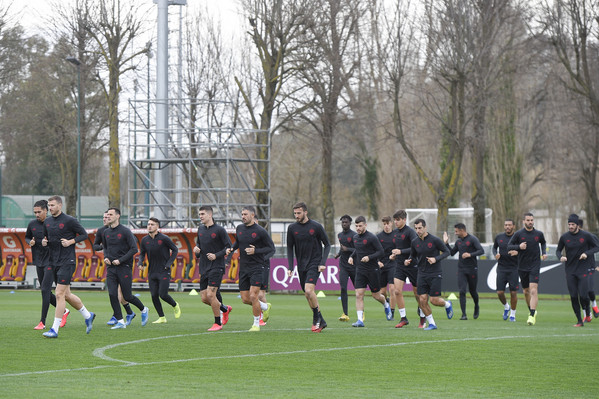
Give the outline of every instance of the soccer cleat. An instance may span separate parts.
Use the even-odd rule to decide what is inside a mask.
[[[58,335],[56,331],[52,328],[48,331],[43,333],[42,335],[47,338],[57,338]]]
[[[268,323],[264,322],[262,312],[259,320],[259,326],[261,326],[261,327],[266,325]]]
[[[339,321],[346,322],[350,320],[349,316],[344,313],[344,314],[341,315],[338,319]]]
[[[510,322],[516,322],[516,318],[514,316],[510,316],[509,319]]]
[[[111,316],[113,317],[107,322],[107,325],[112,326],[116,324],[117,324],[118,321],[115,316]]]
[[[351,325],[354,327],[363,327],[365,326],[363,322],[364,321],[358,320],[356,322]]]
[[[118,323],[116,324],[112,327],[110,328],[113,329],[125,329],[127,327],[125,323],[120,322],[116,322]]]
[[[595,318],[599,318],[599,307],[597,306],[593,306],[592,308],[593,314]]]
[[[572,326],[575,327],[584,327],[584,323],[580,322],[574,325]]]
[[[591,316],[589,315],[587,316],[583,319],[584,324],[585,323],[590,323],[592,320]]]
[[[319,333],[320,332],[327,327],[327,324],[325,320],[321,317],[319,321],[315,326],[315,329],[313,329],[313,332]]]
[[[531,315],[529,315],[527,321],[527,325],[531,326],[534,325],[535,325],[536,320],[534,319],[536,318]]]
[[[34,330],[41,330],[45,329],[45,324],[40,321],[38,325],[34,327]]]
[[[151,323],[156,324],[163,324],[167,323],[167,321],[166,317],[162,316],[164,317],[159,317],[158,319]]]
[[[229,319],[230,312],[232,311],[232,307],[227,305],[227,311],[222,313],[221,319],[222,325],[223,326],[227,324]]]
[[[181,315],[181,311],[180,307],[178,303],[176,303],[176,306],[174,308],[174,315],[176,319],[180,318]],[[143,318],[143,314],[142,312],[142,316]]]
[[[409,324],[409,323],[408,319],[404,317],[405,318],[401,318],[400,322],[394,327],[396,328],[401,328]]]
[[[466,314],[462,314],[461,318],[459,319],[462,320],[468,320],[467,316]]]
[[[454,313],[453,310],[452,303],[451,301],[447,301],[445,302],[449,303],[449,307],[446,307],[445,309],[447,314],[447,318],[450,319],[452,318]]]
[[[145,306],[141,313],[141,325],[144,326],[147,324],[149,316],[149,308]]]
[[[479,316],[479,307],[480,306],[476,305],[474,310],[473,317],[475,319],[477,319]]]
[[[438,327],[434,324],[428,324],[430,325],[424,328],[425,331],[436,330],[437,328]]]
[[[214,323],[211,328],[210,328],[206,331],[218,331],[222,330],[222,325],[220,325],[216,323]],[[252,331],[252,329],[249,330]]]
[[[267,309],[263,311],[263,321],[266,322],[269,320],[271,308],[271,304],[269,303],[267,303]]]
[[[392,312],[390,307],[385,307],[384,310],[386,317],[387,320],[389,321],[393,320],[393,317]]]
[[[508,309],[504,309],[503,314],[503,319],[504,321],[508,319],[510,310],[508,307]]]
[[[130,325],[134,317],[136,317],[136,313],[132,312],[131,314],[127,314],[125,318],[126,324],[126,325]]]
[[[93,327],[93,323],[96,316],[96,314],[92,312],[90,312],[90,317],[87,319],[85,319],[86,328],[86,332],[88,335],[91,331]]]
[[[62,317],[61,322],[59,326],[61,328],[65,326],[67,322],[67,317],[69,316],[70,312],[70,310],[69,309],[65,309],[65,311]]]
[[[258,325],[252,325],[252,327],[247,331],[252,332],[259,332],[260,330],[260,326]]]
[[[423,328],[425,327],[426,319],[425,317],[420,317],[420,321],[418,327],[419,328]]]

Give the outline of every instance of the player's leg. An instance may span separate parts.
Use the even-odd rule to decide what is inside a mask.
[[[469,291],[474,303],[474,309],[473,318],[476,319],[479,317],[480,308],[479,307],[479,296],[477,291],[478,275],[478,270],[474,270],[469,273],[468,278],[468,287]]]
[[[465,271],[458,270],[458,279],[459,299],[460,307],[462,314],[460,320],[467,320],[466,309],[466,294],[468,286],[468,275]]]

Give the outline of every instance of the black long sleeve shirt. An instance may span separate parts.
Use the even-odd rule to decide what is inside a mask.
[[[396,236],[394,232],[387,233],[382,231],[377,234],[377,237],[383,248],[384,252],[383,256],[379,258],[379,261],[383,263],[383,269],[387,269],[392,268],[396,266],[396,259],[390,259],[393,249],[397,249],[396,242]]]
[[[147,254],[148,264],[148,268],[149,274],[158,274],[170,269],[178,254],[178,248],[169,237],[158,231],[154,238],[149,235],[142,238],[140,245],[139,263],[141,266]]]
[[[48,241],[50,264],[54,266],[59,266],[71,264],[75,266],[76,258],[75,249],[76,245],[71,245],[67,247],[63,247],[61,241],[63,238],[69,240],[74,239],[76,243],[86,240],[88,237],[87,233],[76,218],[62,212],[57,216],[48,216],[44,222],[44,236]]]
[[[449,250],[443,241],[439,238],[430,234],[428,234],[422,239],[418,237],[412,241],[410,257],[412,263],[416,262],[418,266],[418,270],[419,274],[429,275],[442,274],[441,261],[442,260],[449,256]],[[433,257],[437,260],[434,264],[430,264],[427,260],[428,257]]]
[[[518,265],[517,260],[517,256],[513,256],[509,255],[508,244],[513,234],[508,236],[505,232],[499,234],[495,237],[494,242],[492,249],[493,256],[499,253],[500,257],[497,262],[498,264],[498,271],[508,271],[517,269]]]
[[[267,231],[256,223],[254,223],[249,227],[244,224],[238,225],[236,229],[236,240],[232,248],[233,251],[239,249],[240,253],[240,267],[249,268],[258,268],[262,269],[265,263],[265,259],[271,257],[275,252],[275,246]],[[254,254],[249,256],[244,250],[252,245],[255,247]]]
[[[294,265],[293,261],[294,251],[297,262],[298,271],[303,271],[315,266],[325,265],[330,251],[330,243],[322,225],[315,221],[309,219],[306,223],[302,223],[296,222],[288,226],[287,237],[287,252],[289,269],[292,270]]]
[[[463,238],[458,238],[452,248],[449,244],[447,246],[450,251],[450,255],[454,255],[457,251],[459,253],[458,266],[458,270],[465,271],[473,271],[477,266],[477,256],[483,255],[484,251],[477,237],[470,234],[468,234]],[[470,253],[471,257],[469,258],[462,258],[463,253]]]
[[[562,255],[562,252],[565,248],[565,255],[567,259],[565,266],[566,273],[575,274],[583,274],[588,272],[589,268],[589,259],[594,267],[594,254],[599,251],[599,244],[593,235],[585,231],[580,230],[575,234],[568,231],[560,237],[556,251],[557,258],[560,259]],[[583,260],[578,259],[583,253],[587,255],[587,259]]]
[[[28,225],[25,236],[25,241],[29,244],[32,239],[35,238],[35,244],[31,246],[32,256],[32,263],[38,267],[44,267],[49,265],[49,250],[47,246],[42,246],[42,241],[44,237],[44,222],[41,222],[34,218]]]
[[[96,230],[96,233],[94,241],[93,246],[94,251],[103,251],[102,241],[102,237],[104,232],[107,228],[107,226],[102,226]]]
[[[384,255],[384,250],[378,238],[373,233],[366,231],[362,234],[356,233],[353,238],[354,246],[355,247],[353,255],[354,263],[357,267],[357,269],[365,271],[379,269],[378,262]],[[369,258],[368,262],[362,262],[361,259],[366,256]]]
[[[104,231],[102,241],[104,257],[112,262],[118,258],[120,265],[132,266],[134,255],[138,252],[137,243],[135,237],[129,228],[128,228],[119,223],[115,228],[109,227]]]
[[[533,228],[530,232],[524,228],[522,228],[514,233],[508,244],[508,250],[518,250],[518,264],[519,270],[529,271],[536,267],[540,267],[541,258],[541,254],[546,255],[546,242],[542,232]],[[528,243],[526,250],[520,249],[520,244],[524,242]]]
[[[227,248],[231,248],[232,244],[228,234],[225,229],[221,226],[214,224],[208,227],[202,225],[198,228],[197,235],[197,239],[196,243],[201,251],[198,257],[199,259],[199,273],[204,274],[212,268],[216,268],[225,269],[225,256]],[[207,253],[213,253],[216,257],[215,261],[210,261],[207,257]]]
[[[395,235],[397,249],[400,249],[401,253],[396,256],[397,265],[400,267],[418,267],[415,265],[405,266],[404,261],[409,258],[411,251],[411,243],[416,239],[418,239],[418,235],[411,227],[406,224],[402,229],[397,229],[397,228],[393,231]]]
[[[353,236],[357,233],[349,228],[347,231],[343,231],[338,234],[338,238],[340,245],[344,246],[349,249],[344,250],[340,249],[339,254],[339,263],[340,267],[343,267],[347,269],[355,269],[355,265],[349,265],[348,261],[350,257],[353,252],[354,245],[353,244]]]

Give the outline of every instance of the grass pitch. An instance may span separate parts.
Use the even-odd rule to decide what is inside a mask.
[[[469,321],[459,321],[460,310],[453,319],[448,321],[442,308],[432,309],[439,330],[427,332],[419,329],[413,299],[407,303],[410,325],[402,329],[393,328],[397,321],[386,322],[382,306],[367,296],[365,328],[352,328],[351,322],[355,321],[354,298],[350,297],[350,323],[339,322],[341,307],[337,294],[319,300],[328,327],[320,335],[310,332],[311,312],[302,295],[268,295],[272,304],[271,321],[258,333],[246,332],[252,323],[251,310],[234,294],[224,294],[225,303],[233,307],[230,320],[222,332],[206,333],[213,322],[211,311],[199,298],[185,293],[171,293],[183,310],[182,318],[175,320],[171,306],[164,305],[168,324],[150,324],[157,318],[148,291],[140,291],[140,298],[150,309],[150,323],[142,328],[139,314],[126,330],[112,330],[105,324],[112,314],[106,292],[75,291],[97,316],[92,333],[86,336],[83,318],[74,310],[69,317],[67,326],[60,330],[58,339],[45,339],[33,328],[39,320],[41,297],[39,291],[15,291],[1,290],[0,337],[1,346],[0,397],[45,397],[86,398],[115,396],[122,397],[368,397],[541,397],[545,398],[598,397],[594,373],[599,353],[599,319],[581,328],[572,328],[575,319],[568,300],[541,299],[536,326],[526,326],[526,305],[521,297],[516,324],[501,319],[502,308],[497,299],[481,299],[481,317],[472,321],[472,301],[468,301]],[[50,307],[47,324],[51,324],[54,308]]]

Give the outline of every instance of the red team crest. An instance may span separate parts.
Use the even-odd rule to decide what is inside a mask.
[[[254,232],[253,234],[252,232],[252,238],[256,238],[257,236],[258,235]]]
[[[315,232],[314,229],[310,229],[309,232],[310,235],[314,235]]]
[[[62,223],[60,223],[59,226],[60,229],[63,229],[64,228],[64,224]]]
[[[117,238],[120,239],[122,238],[122,234],[118,233],[120,234],[117,234]]]
[[[534,237],[534,238],[537,243],[539,241],[539,237],[537,236]]]
[[[158,240],[158,245],[162,245],[162,240]]]
[[[365,238],[363,241],[363,244],[367,244],[367,240]]]
[[[212,233],[211,236],[214,240],[216,237],[216,233]]]
[[[432,248],[433,246],[433,244],[431,243],[429,243],[427,244],[428,248]]]
[[[579,239],[580,243],[584,243],[584,238],[581,238]]]

